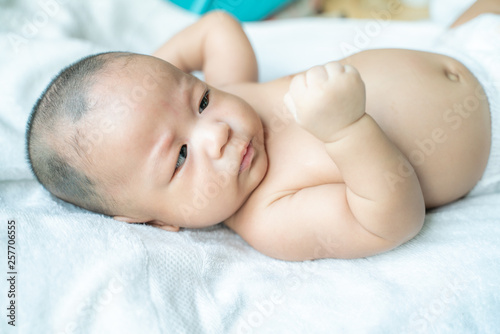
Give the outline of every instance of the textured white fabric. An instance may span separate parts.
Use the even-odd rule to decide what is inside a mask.
[[[86,54],[108,50],[126,50],[149,53],[178,30],[194,21],[195,17],[159,0],[125,1],[31,1],[5,2],[0,5],[0,206],[0,258],[6,265],[7,219],[17,221],[18,309],[16,331],[6,323],[6,280],[0,282],[2,312],[0,327],[1,333],[266,333],[493,333],[500,327],[500,212],[500,194],[470,197],[429,213],[423,230],[416,238],[393,251],[366,259],[348,260],[326,260],[298,263],[273,260],[256,252],[236,235],[224,227],[170,233],[146,226],[121,223],[79,209],[54,199],[34,181],[24,160],[24,127],[31,107],[42,90],[59,69]],[[374,20],[346,21],[331,19],[307,19],[249,24],[245,26],[257,52],[262,80],[267,80],[341,57],[362,48],[397,47],[429,49],[444,28],[431,22],[409,23]],[[325,249],[331,246],[326,238],[319,241]]]

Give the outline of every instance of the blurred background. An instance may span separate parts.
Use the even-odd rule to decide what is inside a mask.
[[[214,9],[223,9],[230,12],[242,21],[254,21],[266,19],[281,19],[310,16],[342,17],[347,18],[373,18],[374,13],[379,13],[383,11],[390,13],[390,20],[416,20],[427,19],[429,16],[429,0],[256,0],[252,1],[240,0],[169,0],[172,2],[188,10],[201,14]]]

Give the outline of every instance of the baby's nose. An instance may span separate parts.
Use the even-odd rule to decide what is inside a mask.
[[[216,122],[207,126],[206,126],[203,132],[203,139],[205,142],[204,144],[206,148],[208,154],[212,159],[217,159],[223,156],[224,150],[229,139],[231,130],[228,124],[224,122]]]

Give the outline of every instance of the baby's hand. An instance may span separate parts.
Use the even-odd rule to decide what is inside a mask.
[[[365,89],[364,84],[357,70],[348,64],[344,66],[337,62],[330,62],[323,66],[315,66],[304,73],[296,76],[291,81],[289,90],[284,97],[284,104],[295,117],[297,123],[309,132],[324,142],[334,141],[337,133],[355,122],[365,114]]]

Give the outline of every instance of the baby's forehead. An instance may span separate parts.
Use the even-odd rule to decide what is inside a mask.
[[[144,55],[133,55],[129,61],[122,62],[117,64],[119,66],[121,64],[125,74],[139,77],[145,76],[149,76],[161,78],[165,80],[179,81],[181,78],[189,76],[173,65],[157,57]]]
[[[105,112],[100,114],[114,117],[155,107],[162,105],[169,109],[168,105],[175,109],[174,104],[187,101],[192,92],[201,91],[205,84],[193,76],[185,73],[165,61],[149,56],[135,56],[131,61],[125,62],[119,60],[117,64],[113,65],[101,73],[96,79],[91,94],[97,108]]]
[[[131,95],[139,95],[143,93],[154,91],[156,89],[160,89],[165,92],[165,88],[171,91],[181,91],[191,88],[198,79],[191,75],[183,72],[176,67],[167,62],[152,56],[136,55],[129,61],[125,62],[118,60],[116,64],[111,64],[107,71],[103,71],[98,81],[103,81],[112,90],[121,90],[126,89],[126,92]]]

